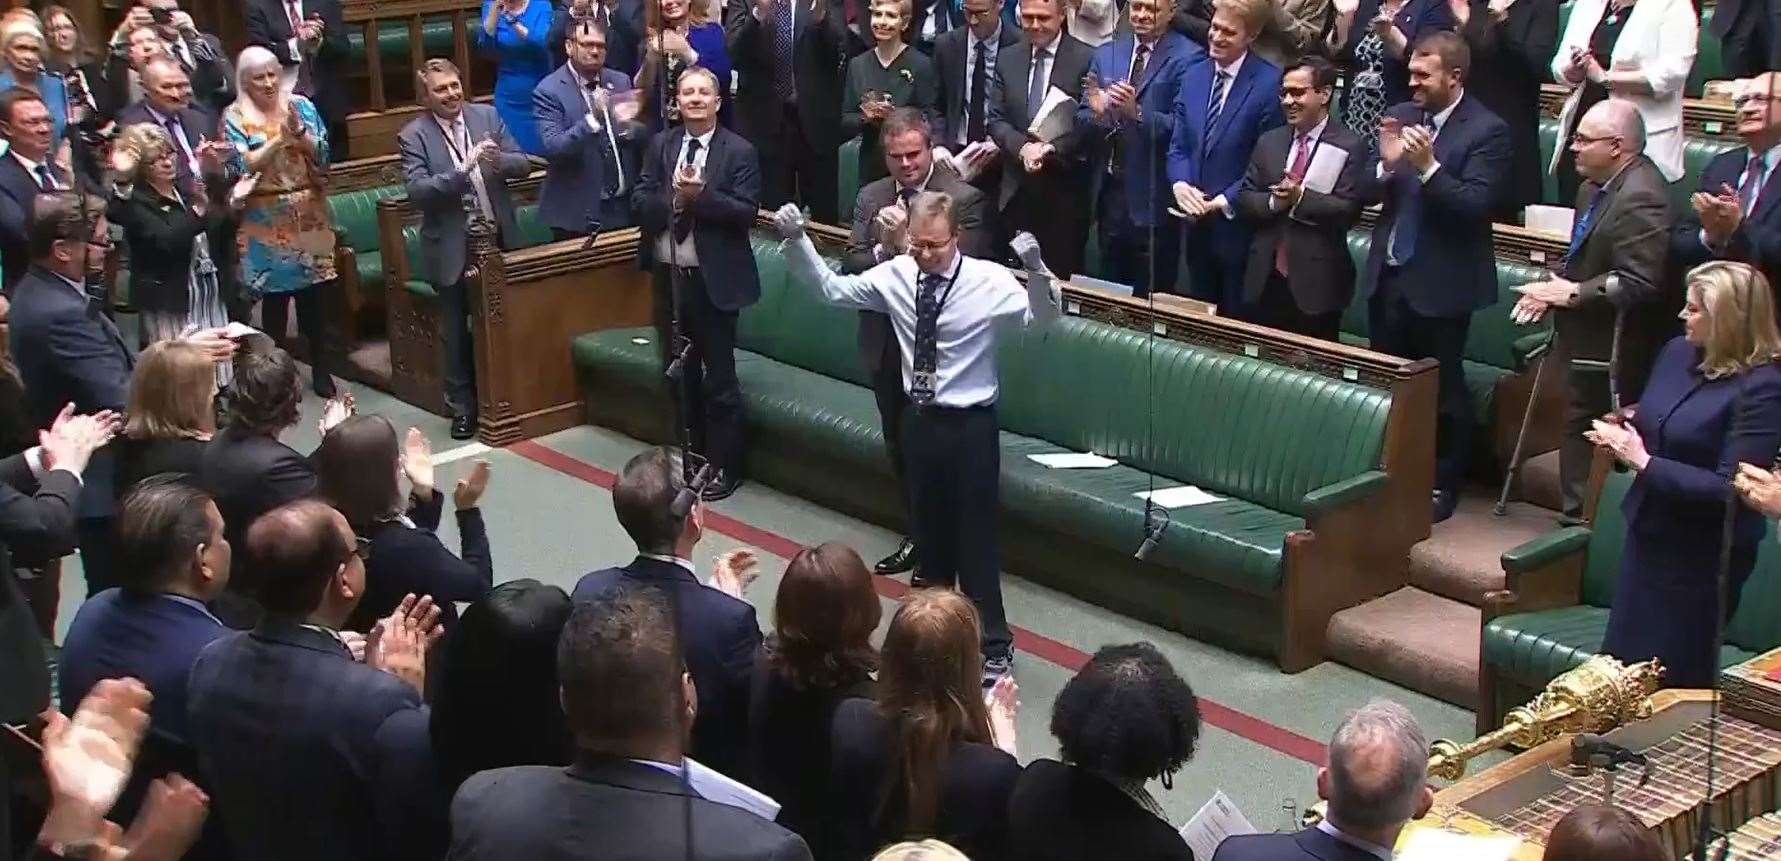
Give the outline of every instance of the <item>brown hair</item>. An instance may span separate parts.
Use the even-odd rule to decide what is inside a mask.
[[[382,415],[353,415],[329,430],[322,439],[313,457],[316,464],[318,494],[343,515],[356,532],[363,532],[379,522],[401,515],[403,506],[399,478],[400,443],[394,425]]]
[[[153,122],[142,122],[125,127],[118,135],[113,144],[114,149],[131,150],[137,155],[136,168],[130,173],[117,177],[120,181],[132,184],[145,181],[149,165],[165,154],[172,153],[177,158],[178,154],[170,137],[162,127]]]
[[[300,419],[301,381],[295,360],[266,334],[254,334],[242,339],[233,359],[234,381],[230,403],[229,425],[242,430],[274,436],[293,425]]]
[[[1671,855],[1657,835],[1632,814],[1619,808],[1596,804],[1586,804],[1573,809],[1555,824],[1548,838],[1543,861],[1670,861]]]
[[[949,589],[924,589],[913,592],[893,617],[884,641],[877,712],[890,724],[894,763],[888,772],[878,815],[881,824],[895,821],[901,813],[900,827],[885,829],[915,836],[930,831],[936,818],[941,774],[955,742],[988,743],[992,741],[981,686],[980,624],[974,605],[960,593]]]
[[[767,644],[768,664],[798,690],[842,688],[863,681],[878,665],[878,653],[869,641],[883,613],[866,564],[853,549],[843,544],[831,542],[801,551],[788,563],[776,595],[774,614],[775,631]]]
[[[123,436],[135,440],[166,439],[207,439],[215,430],[215,365],[202,349],[187,341],[167,340],[150,344],[139,356],[130,380],[127,404],[128,419],[123,429]]]
[[[443,58],[428,58],[415,71],[415,84],[417,94],[426,92],[428,88],[425,80],[429,75],[440,74],[448,74],[461,79],[461,73],[457,66],[451,60]]]
[[[57,53],[48,34],[51,21],[58,16],[66,17],[73,26],[76,34],[74,49],[66,56],[56,56],[57,59],[67,64],[70,68],[92,59],[93,53],[88,45],[79,21],[66,6],[52,4],[44,7],[41,17],[44,27],[46,54]]]

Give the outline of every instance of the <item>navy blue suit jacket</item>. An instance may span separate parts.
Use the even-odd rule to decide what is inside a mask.
[[[763,640],[753,606],[700,583],[693,573],[676,564],[640,556],[626,566],[590,572],[577,583],[572,596],[575,603],[594,602],[620,588],[648,586],[664,590],[677,610],[687,666],[697,689],[698,709],[693,732],[692,757],[732,776],[738,776],[746,733],[748,689],[755,651]]]
[[[539,193],[538,212],[541,222],[550,227],[576,232],[587,232],[590,220],[600,221],[602,231],[631,226],[629,192],[636,184],[641,146],[649,133],[640,123],[619,124],[610,115],[602,120],[602,131],[594,132],[585,121],[589,110],[571,69],[565,64],[543,79],[532,92],[534,113],[548,169]],[[612,95],[634,89],[629,75],[607,68],[602,70],[600,85]],[[606,197],[606,168],[615,151],[622,178],[617,195]]]
[[[212,801],[212,816],[220,816],[235,857],[265,859],[381,859],[401,854],[408,835],[397,828],[406,800],[373,790],[396,767],[393,751],[423,749],[414,745],[396,745],[378,735],[391,718],[422,707],[418,692],[394,676],[354,661],[334,636],[284,620],[269,619],[253,631],[233,633],[203,650],[193,667],[188,687],[190,731]],[[410,721],[408,727],[425,727],[426,721]]]
[[[1209,59],[1186,68],[1174,106],[1173,129],[1167,160],[1168,182],[1188,182],[1212,198],[1222,194],[1233,208],[1253,150],[1262,133],[1284,123],[1278,96],[1282,74],[1281,69],[1251,51],[1228,86],[1219,116],[1212,129],[1205,126],[1217,65]],[[1198,221],[1198,229],[1207,231],[1221,257],[1241,264],[1247,258],[1250,227],[1215,213]]]
[[[1781,368],[1771,363],[1732,377],[1708,381],[1697,369],[1701,351],[1679,336],[1663,347],[1640,399],[1634,422],[1652,459],[1625,495],[1623,506],[1630,528],[1643,532],[1675,535],[1678,542],[1717,545],[1729,483],[1741,461],[1773,469],[1781,442]],[[1741,504],[1734,525],[1734,546],[1751,547],[1761,540],[1766,524],[1761,514]]]
[[[141,680],[154,696],[150,712],[150,734],[189,745],[187,725],[187,681],[199,653],[212,642],[232,632],[206,610],[164,594],[139,594],[115,588],[103,591],[82,604],[67,633],[58,671],[64,711],[70,713],[100,679],[131,677]]]
[[[672,214],[675,169],[686,130],[678,126],[655,135],[650,143],[631,202],[633,214],[643,233],[638,258],[646,270],[654,265],[656,236],[670,229],[671,218],[692,218],[692,236],[701,269],[722,275],[704,280],[712,304],[721,311],[735,312],[756,302],[760,295],[759,278],[749,238],[759,207],[761,188],[760,162],[755,148],[741,136],[720,126],[714,131],[704,166],[704,189],[677,217]]]
[[[1314,827],[1291,834],[1260,834],[1229,837],[1220,843],[1211,861],[1378,861],[1377,857],[1359,848],[1342,842]]]
[[[1135,226],[1148,226],[1160,222],[1173,198],[1165,173],[1165,159],[1175,127],[1175,105],[1186,69],[1206,59],[1204,51],[1179,33],[1169,31],[1155,44],[1137,89],[1141,121],[1128,120],[1109,111],[1105,118],[1098,118],[1085,104],[1077,110],[1078,125],[1096,142],[1092,162],[1095,190],[1091,199],[1099,200],[1099,184],[1108,180],[1107,166],[1114,147],[1119,147],[1125,170],[1129,216]],[[1104,87],[1128,79],[1136,43],[1130,30],[1121,30],[1108,42],[1095,50],[1089,71]]]
[[[1735,260],[1748,263],[1761,269],[1770,279],[1772,287],[1778,286],[1774,277],[1781,274],[1781,182],[1776,179],[1777,170],[1766,178],[1755,208],[1740,224],[1723,248],[1711,249],[1701,243],[1701,219],[1691,206],[1683,206],[1673,228],[1670,247],[1672,265],[1683,271],[1713,259]],[[1696,191],[1718,195],[1726,185],[1735,191],[1740,187],[1750,154],[1746,146],[1717,155],[1702,172]]]
[[[1442,318],[1465,317],[1498,301],[1498,288],[1492,238],[1492,216],[1498,199],[1510,189],[1512,149],[1508,126],[1473,97],[1463,95],[1432,144],[1439,169],[1420,187],[1415,170],[1405,162],[1395,173],[1378,180],[1376,165],[1364,173],[1364,198],[1384,204],[1374,228],[1362,283],[1363,294],[1371,298],[1386,264],[1388,237],[1410,194],[1419,194],[1421,214],[1418,237],[1409,260],[1403,262],[1397,283],[1412,309],[1420,316]],[[1423,123],[1423,110],[1408,101],[1392,107],[1387,113],[1409,126]]]
[[[35,196],[41,192],[41,187],[16,158],[0,153],[0,267],[3,271],[5,288],[9,293],[24,276],[29,267],[28,223]],[[51,174],[65,183],[69,177],[51,162]]]
[[[135,358],[115,326],[86,294],[50,271],[33,267],[14,288],[10,313],[11,349],[25,387],[28,417],[35,427],[47,427],[63,405],[72,402],[78,415],[106,409],[123,411]]]

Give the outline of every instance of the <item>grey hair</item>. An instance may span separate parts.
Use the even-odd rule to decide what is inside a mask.
[[[263,46],[253,45],[242,50],[237,57],[236,66],[236,83],[238,91],[244,91],[247,79],[260,70],[272,66],[282,67],[279,58]]]
[[[1347,716],[1334,734],[1329,749],[1330,796],[1328,800],[1331,818],[1340,828],[1377,829],[1400,825],[1414,816],[1416,799],[1427,781],[1427,740],[1415,719],[1403,705],[1378,698]]]
[[[908,217],[910,225],[918,218],[928,218],[942,216],[946,219],[951,232],[956,233],[958,223],[953,196],[943,192],[925,191],[918,194],[910,201]]]

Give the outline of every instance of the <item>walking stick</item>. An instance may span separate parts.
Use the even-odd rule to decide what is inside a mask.
[[[1549,326],[1547,340],[1527,354],[1527,361],[1538,360],[1532,385],[1498,499],[1493,509],[1493,514],[1498,517],[1507,515],[1507,501],[1513,485],[1522,467],[1522,456],[1534,409],[1538,401],[1548,355],[1552,350],[1555,331]]]

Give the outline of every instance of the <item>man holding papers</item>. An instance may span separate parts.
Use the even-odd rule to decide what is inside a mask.
[[[924,585],[957,586],[974,602],[981,618],[985,687],[1011,671],[1013,641],[1002,607],[997,529],[1000,448],[995,403],[997,396],[996,345],[1002,325],[1047,324],[1059,315],[1051,274],[1032,235],[1018,234],[1011,245],[1028,273],[1025,287],[999,264],[962,255],[953,200],[944,193],[924,192],[911,199],[903,253],[859,275],[839,276],[820,258],[805,233],[805,222],[797,207],[783,206],[773,218],[787,244],[786,259],[794,279],[816,287],[824,299],[836,305],[887,314],[900,347],[901,371],[910,405],[903,413],[902,443],[915,542]]]
[[[1347,232],[1358,219],[1361,208],[1359,193],[1368,154],[1362,139],[1328,114],[1338,71],[1328,60],[1310,55],[1289,66],[1281,83],[1280,102],[1288,124],[1263,133],[1257,144],[1236,203],[1241,220],[1255,226],[1244,281],[1244,300],[1257,323],[1332,341],[1338,337],[1341,317],[1354,289],[1355,270],[1346,245]]]
[[[989,134],[1001,149],[1005,163],[998,202],[1004,228],[1032,232],[1060,279],[1080,271],[1089,222],[1085,137],[1076,128],[1075,112],[1094,50],[1065,32],[1062,0],[1020,0],[1019,21],[1029,41],[999,50],[989,92]]]

